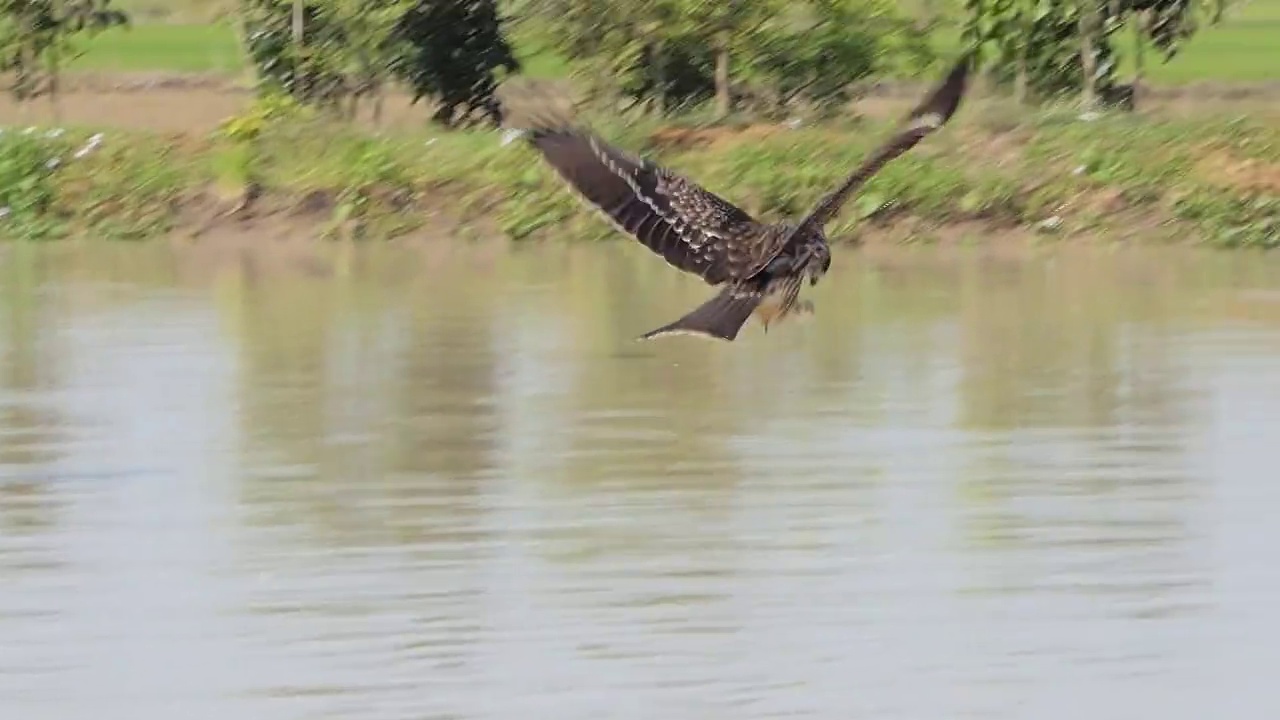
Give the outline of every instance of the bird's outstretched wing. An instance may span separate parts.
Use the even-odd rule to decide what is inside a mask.
[[[966,89],[968,74],[975,55],[971,50],[961,57],[942,81],[908,114],[894,135],[874,151],[841,185],[819,202],[797,227],[813,226],[820,227],[834,218],[848,198],[887,164],[913,147],[927,136],[942,127],[956,113]]]
[[[591,131],[574,126],[552,114],[532,114],[524,130],[528,141],[572,188],[619,227],[675,267],[699,276],[712,285],[749,276],[777,253],[781,233],[771,232],[742,210],[688,179],[650,161],[609,145]]]

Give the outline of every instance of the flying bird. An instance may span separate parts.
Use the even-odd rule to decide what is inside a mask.
[[[711,286],[723,286],[719,293],[684,316],[637,338],[643,340],[679,332],[732,342],[753,313],[767,332],[769,325],[801,311],[812,310],[812,304],[797,299],[805,279],[814,286],[830,267],[830,249],[823,228],[836,216],[848,199],[885,165],[943,126],[954,115],[964,94],[973,53],[966,53],[935,88],[902,120],[897,130],[797,223],[764,224],[681,174],[610,145],[593,132],[550,112],[531,112],[523,136],[578,196],[675,268],[698,276]]]

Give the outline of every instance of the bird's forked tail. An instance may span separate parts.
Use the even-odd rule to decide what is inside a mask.
[[[730,285],[712,298],[677,320],[640,336],[637,340],[647,340],[664,334],[691,334],[733,342],[742,327],[762,301],[763,295],[760,291],[740,286]]]

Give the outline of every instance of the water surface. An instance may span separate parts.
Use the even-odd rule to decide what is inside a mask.
[[[683,338],[637,345],[630,339],[685,312],[711,291],[627,243],[607,246],[382,250],[345,254],[332,274],[263,274],[249,262],[197,270],[159,247],[8,251],[0,272],[0,717],[33,720],[595,718],[1280,718],[1274,675],[1280,660],[1280,475],[1280,260],[1247,253],[1052,251],[1021,260],[980,253],[838,253],[809,323],[747,330],[733,346]]]

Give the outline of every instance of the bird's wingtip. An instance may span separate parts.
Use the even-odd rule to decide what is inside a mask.
[[[634,338],[633,342],[648,342],[666,336],[682,336],[698,338],[711,341],[733,342],[734,338],[703,331],[679,327],[664,327],[643,334]]]
[[[956,60],[947,74],[912,112],[908,116],[911,121],[918,122],[925,119],[932,127],[939,127],[947,122],[956,112],[967,90],[968,78],[977,57],[977,47],[971,47],[963,52]]]

